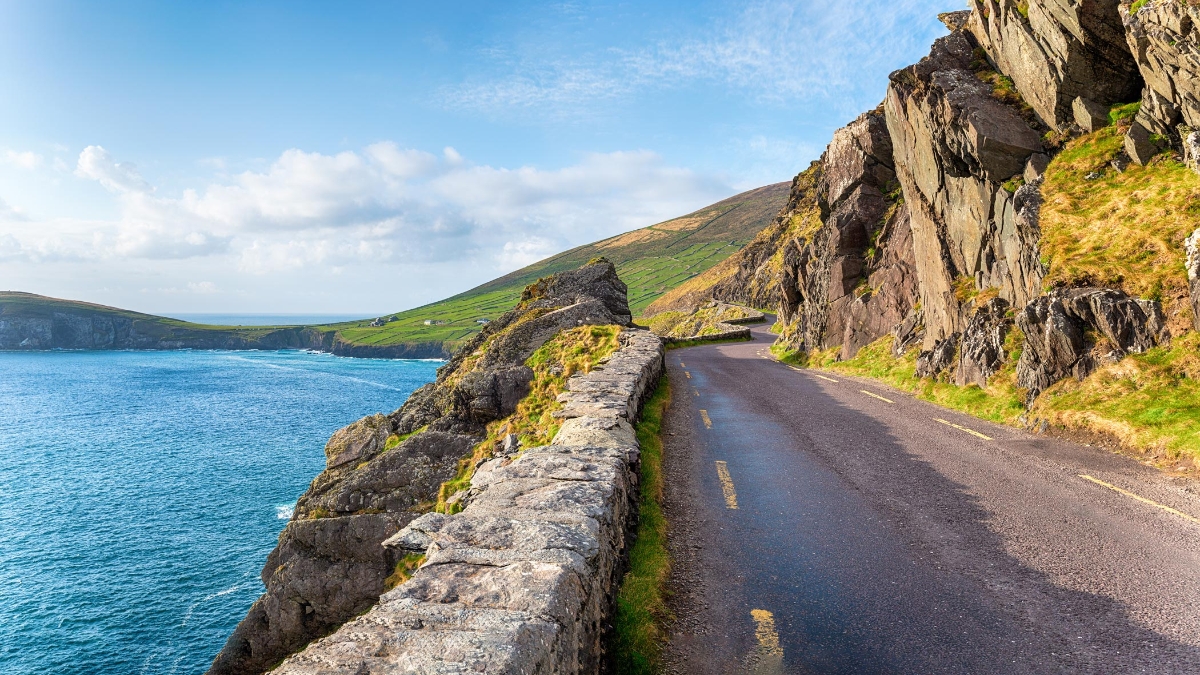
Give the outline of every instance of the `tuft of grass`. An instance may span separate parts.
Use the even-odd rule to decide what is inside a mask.
[[[1200,223],[1200,176],[1170,156],[1160,156],[1145,166],[1130,165],[1123,173],[1109,168],[1109,162],[1123,149],[1123,138],[1117,127],[1108,127],[1068,143],[1047,169],[1042,195],[1040,248],[1049,265],[1046,287],[1096,285],[1119,288],[1138,298],[1161,297],[1168,317],[1177,317],[1172,329],[1185,328],[1191,316],[1182,242]],[[1084,177],[1094,172],[1102,177],[1089,181]]]
[[[416,553],[411,553],[404,556],[396,565],[392,574],[385,579],[384,587],[385,591],[390,590],[410,579],[416,571],[423,563],[426,557],[424,554]]]
[[[621,327],[613,325],[586,325],[562,331],[533,353],[524,363],[534,371],[529,394],[520,402],[512,415],[488,424],[486,439],[476,446],[472,454],[460,461],[455,477],[441,485],[435,510],[444,513],[455,513],[462,509],[459,504],[448,504],[447,500],[461,490],[469,488],[474,469],[480,461],[491,457],[498,444],[509,434],[517,434],[525,448],[549,444],[560,427],[560,421],[552,415],[563,407],[556,397],[566,390],[567,381],[573,374],[589,372],[617,349]]]
[[[1112,125],[1116,125],[1121,122],[1125,122],[1133,119],[1140,110],[1141,102],[1136,102],[1114,106],[1110,109],[1109,116],[1109,120]]]
[[[667,522],[662,511],[663,476],[662,420],[670,400],[671,393],[667,378],[663,377],[654,393],[644,407],[636,431],[641,450],[639,517],[636,539],[630,552],[630,567],[621,584],[618,594],[613,636],[615,672],[621,675],[649,675],[658,671],[664,638],[664,624],[670,617],[666,604],[665,584],[670,574],[671,562],[667,546]]]
[[[1194,462],[1200,459],[1200,334],[1194,331],[1177,338],[1168,346],[1129,356],[1117,363],[1103,366],[1083,381],[1068,379],[1055,384],[1038,398],[1033,407],[1032,413],[1064,427],[1101,432],[1115,437],[1127,446],[1149,453],[1154,459],[1173,462],[1185,457]]]
[[[1147,4],[1148,0],[1136,0],[1132,4],[1130,8],[1130,14],[1132,15],[1137,13]]]

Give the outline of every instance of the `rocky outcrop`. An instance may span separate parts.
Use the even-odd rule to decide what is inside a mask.
[[[1062,130],[1076,120],[1074,109],[1077,98],[1106,109],[1113,104],[1135,100],[1143,82],[1127,45],[1117,0],[971,0],[972,11],[967,27],[996,69],[1012,79],[1028,104],[1047,125]]]
[[[1196,330],[1200,330],[1200,229],[1198,229],[1185,241],[1186,265],[1193,315],[1193,323]]]
[[[815,187],[817,226],[790,238],[785,244],[780,275],[780,318],[789,347],[808,350],[840,345],[845,358],[887,333],[908,314],[915,302],[915,271],[907,209],[900,203],[890,139],[881,110],[868,112],[837,132],[820,161],[821,171]]]
[[[1036,299],[1017,314],[1016,321],[1025,336],[1025,346],[1017,367],[1017,385],[1028,389],[1030,401],[1055,382],[1069,376],[1083,379],[1102,363],[1116,361],[1131,353],[1140,353],[1170,339],[1159,302],[1131,298],[1121,291],[1098,288],[1077,288],[1056,291]]]
[[[1153,134],[1168,137],[1171,143],[1185,150],[1197,141],[1191,136],[1200,126],[1200,29],[1196,26],[1200,18],[1200,6],[1179,0],[1151,0],[1147,2],[1133,3],[1123,0],[1119,8],[1125,24],[1126,39],[1145,83],[1140,110],[1129,133],[1139,137]],[[1191,165],[1200,172],[1200,165],[1191,151]]]
[[[594,673],[604,671],[604,635],[610,622],[635,509],[639,447],[631,424],[664,368],[662,343],[647,331],[623,331],[622,346],[602,369],[572,379],[561,414],[566,420],[550,446],[525,449],[516,459],[494,459],[480,466],[473,477],[465,510],[457,515],[427,514],[413,521],[381,546],[398,555],[424,555],[424,562],[411,579],[381,597],[376,607],[284,662],[273,672],[291,675],[370,673],[470,673],[557,674]]]
[[[994,298],[982,305],[968,323],[962,335],[955,381],[958,386],[964,386],[972,384],[982,387],[986,386],[987,382],[1003,365],[1007,358],[1007,354],[1004,348],[1005,339],[1013,323],[1008,302],[1001,298]]]
[[[924,317],[924,349],[932,349],[936,343],[962,331],[966,318],[954,291],[955,282],[964,278],[979,290],[992,289],[1013,306],[1022,306],[1039,294],[1043,272],[1038,253],[1037,211],[1039,203],[1037,180],[1012,192],[1004,183],[1022,176],[1043,151],[1040,134],[1019,110],[995,97],[992,85],[981,80],[972,69],[974,42],[968,33],[958,31],[936,41],[929,56],[916,65],[893,73],[884,108],[894,150],[896,171],[910,215],[920,299]]]
[[[369,416],[335,433],[326,446],[327,465],[297,502],[295,513],[262,571],[266,591],[235,630],[209,670],[212,675],[261,673],[375,604],[404,554],[381,543],[431,508],[442,484],[455,476],[460,463],[485,436],[486,423],[509,415],[528,392],[533,373],[525,364],[526,358],[563,329],[585,324],[628,324],[630,319],[624,286],[609,261],[599,260],[574,271],[557,274],[528,287],[517,307],[490,324],[438,372],[437,380],[414,393],[394,414]]]

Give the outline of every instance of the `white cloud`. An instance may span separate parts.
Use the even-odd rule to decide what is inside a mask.
[[[145,192],[150,190],[150,186],[144,181],[133,164],[115,162],[102,146],[93,145],[85,148],[80,154],[75,172],[77,176],[98,181],[109,191],[118,193],[133,192]]]
[[[17,151],[10,149],[5,149],[0,158],[3,162],[12,166],[26,170],[34,170],[40,167],[43,162],[43,157],[31,151]]]
[[[658,154],[642,151],[589,154],[573,165],[553,170],[524,167],[512,169],[473,164],[452,148],[445,148],[440,156],[383,141],[357,150],[330,155],[293,149],[284,152],[264,170],[228,175],[217,172],[205,187],[187,189],[175,196],[160,195],[128,162],[118,162],[101,146],[90,146],[81,153],[76,175],[96,181],[114,194],[121,208],[119,221],[79,225],[47,223],[40,234],[23,238],[24,249],[56,237],[56,251],[97,258],[170,260],[206,256],[228,256],[243,273],[268,274],[291,270],[335,270],[350,265],[411,264],[466,260],[496,271],[508,271],[566,248],[673,217],[731,194],[725,181],[666,164]],[[84,228],[91,238],[79,236]],[[60,236],[69,229],[75,236]]]
[[[201,294],[211,294],[218,291],[216,284],[210,281],[202,281],[200,282],[188,282],[187,287],[190,292]]]

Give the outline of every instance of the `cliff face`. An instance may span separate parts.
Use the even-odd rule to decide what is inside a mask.
[[[974,45],[968,34],[960,30],[936,41],[930,54],[918,64],[892,74],[885,105],[888,129],[894,141],[897,172],[912,221],[913,243],[925,329],[924,348],[931,349],[962,329],[969,317],[955,293],[955,283],[968,283],[980,289],[997,288],[1002,298],[1021,307],[1040,291],[1041,269],[1037,248],[1036,187],[1038,168],[1046,166],[1040,134],[1015,105],[999,100],[992,85],[975,75],[980,66],[974,57]],[[1032,183],[1011,193],[1004,183],[1028,173]]]
[[[461,463],[485,437],[487,423],[509,416],[529,391],[534,372],[524,363],[540,347],[564,329],[597,324],[627,325],[630,320],[625,288],[610,262],[601,260],[571,272],[558,273],[527,288],[518,307],[491,323],[438,372],[437,380],[414,393],[404,406],[390,415],[371,415],[337,432],[326,446],[327,465],[301,498],[261,574],[268,591],[257,600],[214,661],[210,674],[259,674],[376,603],[404,555],[380,544],[436,503],[441,485],[455,477]]]
[[[1125,37],[1145,84],[1142,94],[1142,105],[1137,118],[1138,125],[1156,134],[1183,136],[1188,157],[1193,166],[1197,168],[1195,130],[1200,128],[1200,29],[1196,26],[1200,18],[1200,6],[1177,0],[1153,0],[1145,3],[1135,12],[1130,2],[1122,2],[1119,9],[1125,25]]]
[[[1065,129],[1074,123],[1074,100],[1080,97],[1105,107],[1135,99],[1142,85],[1138,68],[1125,43],[1126,39],[1116,0],[998,0],[972,0],[970,18],[966,26],[998,70],[1011,78],[1028,103],[1045,123],[1057,129]]]
[[[1200,72],[1199,6],[1179,0],[1143,0],[1133,5],[1115,0],[973,0],[971,10],[941,16],[952,33],[936,41],[926,59],[892,74],[884,104],[838,131],[820,161],[796,178],[788,207],[751,247],[651,306],[649,310],[692,309],[710,299],[755,304],[778,302],[782,347],[807,351],[836,348],[841,359],[852,358],[862,346],[892,333],[896,355],[918,344],[917,376],[933,376],[950,369],[957,385],[985,385],[1010,357],[1004,346],[1014,328],[1021,330],[1026,344],[1016,368],[1019,384],[1033,397],[1060,378],[1087,376],[1094,368],[1171,340],[1159,300],[1127,296],[1118,279],[1106,288],[1084,274],[1067,286],[1048,288],[1041,249],[1042,180],[1050,162],[1073,138],[1111,125],[1109,107],[1142,98],[1139,113],[1106,134],[1125,133],[1124,151],[1071,180],[1096,181],[1133,163],[1170,162],[1169,151],[1200,172]],[[1200,326],[1199,230],[1191,240],[1166,242],[1170,257],[1187,266],[1195,326]],[[1060,192],[1051,209],[1069,208]]]

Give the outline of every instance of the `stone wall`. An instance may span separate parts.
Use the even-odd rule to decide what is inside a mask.
[[[664,369],[663,342],[645,330],[625,330],[621,347],[601,369],[573,378],[563,398],[563,425],[550,446],[525,449],[515,456],[491,459],[476,469],[464,511],[456,515],[426,514],[411,522],[383,545],[400,555],[424,554],[424,562],[411,579],[382,596],[374,608],[284,662],[273,672],[290,674],[443,673],[479,672],[524,674],[600,672],[605,661],[605,631],[611,620],[631,527],[635,523],[639,450],[632,423]]]

